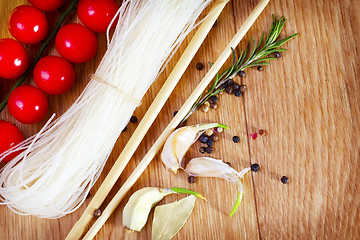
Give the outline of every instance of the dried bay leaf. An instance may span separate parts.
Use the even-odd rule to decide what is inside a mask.
[[[152,227],[152,240],[170,240],[183,226],[191,214],[195,204],[196,196],[191,195],[178,201],[172,203],[159,206],[155,207],[154,217]]]

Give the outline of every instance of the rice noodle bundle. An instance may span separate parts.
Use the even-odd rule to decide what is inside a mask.
[[[149,87],[157,77],[163,67],[187,34],[194,26],[196,19],[211,0],[129,0],[124,2],[118,12],[119,18],[113,37],[103,58],[91,80],[81,95],[75,102],[63,115],[53,122],[49,121],[39,133],[29,138],[19,145],[1,155],[1,159],[12,152],[24,149],[24,151],[2,169],[0,176],[0,194],[1,204],[5,204],[13,211],[19,214],[32,215],[42,218],[58,218],[74,211],[81,205],[100,174],[109,155],[117,139],[124,128]]]

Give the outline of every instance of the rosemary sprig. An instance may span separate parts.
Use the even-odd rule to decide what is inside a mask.
[[[204,95],[199,97],[198,101],[194,104],[189,112],[186,116],[182,121],[182,123],[211,97],[215,95],[224,90],[223,86],[226,81],[235,77],[239,72],[249,68],[263,65],[267,65],[271,64],[267,61],[277,58],[268,56],[276,52],[286,51],[288,49],[279,48],[288,41],[298,35],[298,32],[292,35],[284,38],[280,40],[277,40],[285,24],[286,20],[283,16],[278,21],[273,14],[273,22],[269,34],[264,42],[265,35],[264,31],[258,44],[257,45],[254,37],[252,40],[253,46],[250,50],[250,42],[247,46],[245,50],[241,51],[240,55],[241,56],[237,57],[234,49],[231,49],[233,54],[233,62],[231,67],[227,68],[222,74],[217,74],[212,85]]]
[[[9,97],[12,91],[23,83],[27,77],[31,72],[34,68],[36,64],[40,59],[43,53],[47,47],[49,43],[56,35],[61,25],[70,12],[75,9],[75,6],[79,0],[73,0],[65,11],[61,14],[57,23],[52,31],[48,37],[42,44],[38,52],[30,66],[27,69],[23,75],[19,77],[17,81],[8,94],[1,103],[0,106],[0,112],[4,109],[7,104],[8,100]]]

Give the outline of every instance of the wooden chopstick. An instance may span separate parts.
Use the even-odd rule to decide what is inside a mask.
[[[210,84],[212,80],[231,54],[232,53],[231,49],[236,47],[261,13],[270,0],[261,0],[236,34],[202,80],[166,128],[151,148],[144,157],[140,163],[123,185],[108,205],[104,210],[101,215],[83,238],[87,240],[93,239],[98,232],[121,201],[127,192],[133,185],[145,170],[168,137],[190,110],[192,106],[196,101],[200,95],[206,88]]]
[[[80,218],[73,227],[65,239],[71,240],[76,239],[80,239],[85,229],[93,217],[93,212],[100,207],[133,155],[142,140],[170,95],[193,58],[211,29],[214,23],[229,0],[217,0],[209,12],[205,19],[201,24],[173,70],[164,84],[156,97],[129,140],[125,147],[96,193]]]

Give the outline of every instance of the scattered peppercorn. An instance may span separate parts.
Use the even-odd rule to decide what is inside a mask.
[[[235,91],[239,89],[240,87],[241,86],[237,83],[234,83],[232,86],[233,90]]]
[[[210,136],[214,133],[212,129],[207,129],[205,133],[207,136]]]
[[[90,198],[91,197],[91,193],[89,191],[86,197],[86,199]]]
[[[204,104],[205,106],[210,107],[210,102],[208,101],[207,100]]]
[[[218,97],[215,95],[212,96],[208,99],[213,103],[217,103],[218,101]]]
[[[252,134],[250,134],[250,136],[254,141],[258,136],[258,134],[256,133]]]
[[[281,53],[279,52],[275,52],[274,55],[274,57],[279,59],[280,57],[281,59]]]
[[[282,176],[281,181],[283,184],[287,184],[289,181],[288,177],[284,176]]]
[[[251,171],[256,172],[260,169],[260,166],[256,163],[255,163],[251,165]]]
[[[246,75],[244,71],[239,71],[238,74],[238,76],[243,78],[243,77],[247,76]]]
[[[127,130],[127,126],[125,126],[125,128],[121,131],[123,132]]]
[[[234,143],[238,143],[240,140],[239,136],[233,136],[232,140],[233,140]]]
[[[223,132],[223,128],[219,127],[216,127],[218,128],[216,129],[218,133],[219,133]]]
[[[260,71],[264,70],[263,69],[263,66],[257,66],[257,70]]]
[[[93,216],[97,218],[101,216],[102,212],[100,209],[96,209],[95,211],[94,209]]]
[[[206,142],[207,146],[211,147],[212,145],[213,147],[214,141],[210,140],[209,140]]]
[[[241,90],[236,90],[234,93],[235,97],[240,97],[242,93]]]
[[[226,86],[232,86],[234,84],[234,80],[233,79],[229,79],[225,82]]]
[[[217,104],[215,103],[211,103],[210,106],[210,108],[215,109],[217,109]]]
[[[173,117],[175,117],[178,112],[179,111],[174,111],[173,113]]]
[[[215,142],[216,142],[220,139],[219,138],[216,134],[212,134],[214,135],[211,135],[210,139]]]
[[[206,148],[205,147],[201,147],[199,150],[200,154],[201,152],[202,154],[206,152]]]
[[[201,109],[201,110],[205,113],[209,111],[209,107],[205,105],[203,105]]]
[[[202,143],[206,143],[208,141],[209,137],[208,136],[203,134],[203,136],[202,134],[199,138],[199,141]]]
[[[196,65],[196,69],[201,70],[205,67],[204,66],[202,63],[198,62]]]
[[[131,124],[132,123],[136,123],[138,120],[136,116],[132,116],[130,119]]]
[[[226,162],[226,164],[230,167],[231,167],[231,163],[230,162]]]
[[[231,87],[230,85],[225,88],[226,93],[231,94],[232,94],[233,90],[232,85]]]
[[[195,176],[189,176],[188,178],[188,182],[191,183],[195,183],[196,181],[196,180]]]
[[[260,129],[259,131],[259,135],[264,136],[266,133],[267,132],[263,129]]]
[[[213,147],[207,147],[206,150],[206,152],[210,154],[211,153],[213,152]]]
[[[245,92],[247,88],[246,85],[242,85],[240,86],[240,90],[243,94]]]

